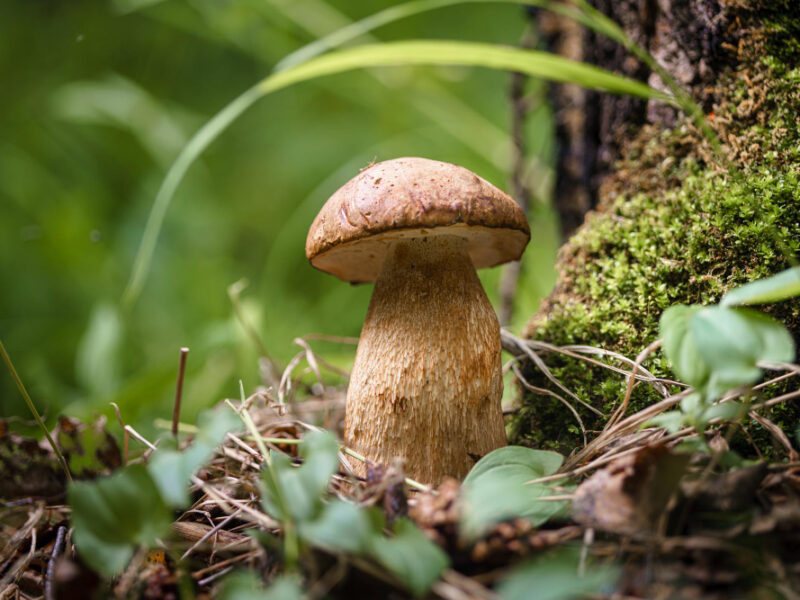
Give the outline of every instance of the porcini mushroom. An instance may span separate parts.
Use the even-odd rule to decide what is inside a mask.
[[[475,271],[519,258],[531,235],[524,212],[511,197],[463,167],[421,158],[401,158],[371,165],[337,191],[322,208],[307,234],[306,256],[314,267],[352,283],[376,282],[359,343],[347,395],[344,441],[374,462],[388,464],[396,457],[403,459],[408,476],[435,485],[446,476],[463,478],[478,458],[507,443],[501,407],[502,387],[499,323]],[[357,472],[364,474],[364,465],[353,464]]]

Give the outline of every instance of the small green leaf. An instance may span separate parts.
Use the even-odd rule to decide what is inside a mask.
[[[117,388],[119,381],[119,361],[122,339],[122,330],[121,321],[116,307],[107,303],[100,303],[93,308],[88,327],[78,347],[76,359],[76,378],[89,393],[96,397],[111,394]]]
[[[753,383],[761,377],[762,372],[757,366],[757,362],[788,362],[794,359],[794,343],[786,328],[766,315],[750,309],[713,306],[704,308],[692,316],[689,326],[695,346],[712,371],[710,387],[714,393],[718,394],[734,387]]]
[[[648,422],[648,425],[654,425],[662,428],[671,434],[676,433],[686,426],[690,424],[686,416],[683,412],[676,410],[665,412],[654,417]]]
[[[789,299],[800,295],[800,265],[786,270],[771,277],[751,282],[733,290],[724,296],[720,304],[725,307],[771,303]]]
[[[468,539],[474,539],[482,535],[497,523],[512,518],[526,518],[535,526],[547,521],[566,506],[566,502],[550,501],[537,501],[539,497],[552,495],[550,486],[543,484],[527,484],[532,480],[553,474],[563,462],[563,456],[553,452],[539,451],[521,447],[509,446],[494,451],[479,461],[464,481],[461,492],[463,503],[460,519],[462,534]]]
[[[409,520],[401,519],[394,524],[394,536],[389,538],[381,535],[374,535],[370,541],[370,553],[376,560],[404,582],[413,595],[419,597],[424,595],[449,564],[448,556],[435,544],[431,541]]]
[[[463,483],[468,484],[487,472],[502,467],[513,465],[519,465],[531,471],[530,479],[542,477],[556,472],[563,462],[563,456],[556,452],[536,450],[520,446],[507,446],[493,451],[479,460],[466,477]]]
[[[72,510],[71,522],[74,528],[74,540],[79,553],[89,566],[107,576],[116,575],[125,567],[137,545],[148,547],[169,532],[172,517],[148,471],[143,465],[133,465],[108,477],[89,482],[79,482],[71,484],[68,490],[68,502]]]
[[[696,306],[676,305],[665,310],[661,317],[659,325],[665,354],[671,365],[674,372],[681,380],[697,389],[701,389],[709,379],[711,369],[697,349],[693,334],[689,327],[690,319],[703,308]]]
[[[301,600],[304,596],[298,577],[284,575],[276,578],[266,590],[259,579],[254,573],[248,571],[239,571],[225,578],[218,600]]]
[[[724,420],[729,420],[737,418],[742,415],[743,405],[738,402],[730,401],[727,402],[715,404],[707,408],[703,413],[703,419],[707,422],[717,418]]]
[[[570,600],[592,594],[601,594],[613,585],[619,575],[619,570],[614,567],[589,565],[582,576],[578,576],[579,555],[577,551],[570,549],[549,554],[516,568],[499,584],[497,592],[503,600]]]
[[[381,535],[380,529],[374,532],[367,511],[351,503],[339,500],[335,500],[329,504],[325,505],[320,516],[316,520],[299,523],[299,535],[310,544],[332,552],[346,552],[356,554],[362,554],[368,548],[370,538],[376,535]]]
[[[270,470],[265,470],[262,476],[262,503],[266,511],[279,520],[291,520],[299,523],[315,519],[322,507],[322,496],[327,489],[329,480],[338,467],[338,458],[339,444],[334,435],[327,432],[311,432],[304,439],[300,449],[304,462],[302,466],[296,468],[292,466],[289,458],[281,453],[271,453],[272,466]]]
[[[153,455],[147,467],[165,502],[172,508],[183,508],[189,503],[188,486],[190,478],[213,454],[215,449],[223,440],[227,432],[235,430],[241,423],[237,415],[225,407],[221,406],[213,410],[205,411],[198,416],[198,430],[192,445],[182,451],[178,451],[173,440],[166,440]]]

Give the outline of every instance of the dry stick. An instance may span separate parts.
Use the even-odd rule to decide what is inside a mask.
[[[557,346],[537,340],[517,340],[521,343],[526,343],[533,348],[560,354],[615,372],[626,377],[630,377],[630,371],[623,368],[601,362],[601,361],[584,356],[580,353],[596,354],[613,358],[633,367],[636,362],[621,354],[596,347],[581,345]],[[639,364],[635,379],[639,381],[650,383],[665,398],[669,393],[664,385],[675,385],[683,387],[689,387],[677,381],[657,377]]]
[[[5,573],[0,581],[0,590],[5,589],[7,585],[17,583],[25,570],[28,566],[33,558],[36,550],[37,538],[37,530],[34,526],[30,533],[31,537],[30,547],[28,553],[24,556],[18,559],[9,570]]]
[[[297,366],[305,355],[305,352],[300,352],[291,359],[283,373],[279,381],[278,388],[278,392],[279,414],[282,414],[286,400],[287,395],[291,392],[292,386],[291,376],[293,371]]]
[[[230,565],[224,569],[203,579],[197,581],[197,586],[206,586],[218,579],[226,575],[234,570],[234,566]],[[243,560],[240,555],[239,560]],[[251,556],[247,556],[247,558],[252,558]]]
[[[130,425],[125,425],[124,430],[130,434],[134,438],[148,447],[149,450],[154,451],[157,449],[155,445],[150,442],[140,434]]]
[[[451,569],[447,569],[442,574],[441,579],[433,584],[431,591],[439,597],[445,600],[500,600],[500,596],[480,583],[471,578]]]
[[[357,345],[360,339],[356,337],[340,336],[335,336],[324,334],[308,334],[302,337],[307,341],[313,341],[315,340],[337,343]]]
[[[576,409],[564,398],[548,389],[536,387],[530,384],[520,371],[516,363],[512,363],[511,367],[516,377],[525,388],[535,394],[543,395],[547,395],[555,398],[565,405],[572,413],[578,422],[581,430],[584,445],[587,445],[587,433],[582,419]]]
[[[623,402],[615,411],[610,418],[604,429],[610,429],[624,414],[628,407],[636,380],[637,372],[646,358],[654,351],[662,345],[662,339],[657,339],[640,352],[635,361],[630,375],[626,392]]]
[[[67,528],[63,525],[58,528],[56,538],[46,570],[45,579],[44,592],[45,600],[55,600],[55,594],[53,586],[53,580],[56,561],[63,549]]]
[[[172,436],[177,439],[178,435],[178,427],[180,420],[180,411],[187,356],[189,351],[189,347],[182,347],[180,350],[180,357],[179,368],[173,412],[172,421]]]
[[[606,417],[603,413],[593,406],[579,397],[573,392],[567,388],[554,376],[541,358],[530,346],[504,330],[501,330],[501,341],[504,337],[518,340],[517,346],[536,366],[549,380],[561,390],[586,408],[600,417]]]
[[[517,358],[521,358],[520,351],[525,352],[523,345],[535,350],[556,353],[600,367],[628,377],[630,372],[622,368],[607,364],[577,353],[586,353],[612,357],[632,366],[636,363],[622,354],[591,346],[577,345],[557,346],[536,340],[522,340],[505,329],[501,329],[501,338],[503,349],[512,354]],[[642,372],[635,375],[636,380],[651,384],[663,397],[668,397],[669,393],[664,385],[672,385],[682,387],[689,387],[681,382],[655,376],[640,365],[638,370]]]
[[[612,439],[620,435],[633,431],[656,415],[678,404],[690,391],[686,390],[678,394],[671,396],[624,419],[611,428],[604,431],[584,448],[573,456],[568,458],[564,465],[568,467],[578,464],[587,457],[597,452]]]
[[[629,374],[626,370],[581,356],[572,354],[574,352],[612,357],[632,367],[635,363],[635,361],[617,352],[593,346],[573,344],[575,345],[553,346],[555,351],[584,360],[627,376]],[[666,385],[670,385],[682,387],[688,387],[687,384],[667,378],[657,377],[640,365],[639,370],[647,376],[637,375],[637,380],[651,383],[662,388]],[[546,344],[543,342],[535,342],[541,344]],[[662,394],[668,396],[668,392]]]
[[[123,466],[126,466],[128,462],[129,448],[130,434],[126,428],[125,424],[122,419],[120,410],[118,405],[114,402],[110,402],[111,406],[115,409],[116,416],[119,424],[123,431],[124,435],[123,462]]]
[[[253,551],[221,561],[192,573],[192,577],[196,579],[205,574],[238,562],[252,558],[258,555],[262,551],[258,550],[253,550]],[[198,582],[199,586],[200,582]]]
[[[240,509],[237,509],[236,511],[226,516],[224,520],[214,526],[210,529],[188,549],[184,553],[179,560],[184,560],[199,546],[208,539],[215,534],[240,513]]]
[[[71,483],[72,479],[67,462],[51,436],[40,416],[33,402],[15,368],[1,340],[0,342],[0,353],[23,398],[41,430],[42,430],[54,452],[65,474],[67,481]]]
[[[268,529],[279,529],[280,523],[267,516],[267,515],[220,491],[207,484],[195,476],[192,476],[191,480],[197,487],[216,502],[220,508],[229,514],[239,512],[245,513],[254,519],[255,522]]]
[[[686,390],[659,403],[628,417],[611,430],[609,434],[616,433],[625,428],[637,427],[659,413],[677,404],[690,390]],[[565,471],[561,473],[532,480],[525,484],[533,484],[574,477],[580,475],[614,460],[639,451],[638,446],[622,452],[611,453],[594,460],[581,467]],[[794,398],[800,397],[800,389],[752,406],[749,410],[754,411],[773,406]],[[694,429],[689,426],[677,432],[663,437],[662,442],[669,442],[694,433]],[[786,374],[765,382],[753,387],[755,391],[787,378]],[[566,462],[573,464],[579,463],[586,456],[588,447]],[[715,418],[708,422],[713,425],[722,422],[722,418]],[[589,445],[599,441],[601,437],[607,435],[605,432]],[[790,372],[789,376],[795,374]]]
[[[14,533],[3,548],[0,548],[0,572],[2,572],[7,565],[6,559],[10,562],[11,558],[20,546],[36,526],[43,515],[45,510],[44,504],[39,504],[33,512],[29,513],[28,518],[24,524]]]

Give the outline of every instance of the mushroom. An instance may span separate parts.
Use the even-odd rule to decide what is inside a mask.
[[[502,383],[499,322],[475,271],[519,258],[531,236],[524,212],[511,197],[463,167],[421,158],[399,158],[369,166],[338,190],[325,204],[311,226],[306,243],[306,254],[312,266],[352,283],[376,282],[357,350],[346,399],[345,442],[373,462],[387,464],[400,457],[409,476],[435,485],[447,476],[463,478],[480,457],[507,443],[501,407]],[[355,472],[364,476],[366,466],[354,463]]]

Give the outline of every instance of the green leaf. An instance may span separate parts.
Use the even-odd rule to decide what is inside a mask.
[[[579,553],[571,549],[549,554],[515,568],[498,586],[497,592],[503,600],[570,600],[592,594],[601,594],[613,586],[619,575],[619,570],[615,567],[589,565],[582,576],[578,576]]]
[[[703,413],[703,419],[707,422],[717,418],[724,420],[730,420],[742,416],[743,405],[738,402],[731,401],[727,402],[715,404],[707,408]]]
[[[757,366],[757,362],[788,362],[794,359],[794,342],[786,328],[766,315],[750,309],[715,307],[704,308],[692,316],[689,326],[695,347],[713,372],[708,386],[715,395],[737,386],[750,384],[761,378],[762,372]]]
[[[425,537],[410,520],[402,519],[395,524],[393,537],[383,535],[384,517],[380,510],[375,508],[365,509],[351,503],[337,500],[325,505],[317,519],[298,523],[299,535],[308,543],[331,552],[344,552],[367,557],[376,561],[393,573],[416,596],[424,595],[450,562],[447,556],[439,547]]]
[[[205,411],[198,416],[198,430],[192,445],[182,451],[178,451],[173,440],[166,440],[153,455],[147,467],[165,502],[172,508],[182,508],[189,504],[188,484],[191,477],[213,454],[215,449],[223,440],[227,432],[237,429],[241,424],[239,417],[226,407],[220,406],[213,410]]]
[[[381,534],[379,529],[375,532],[367,511],[351,503],[339,500],[335,500],[329,504],[325,505],[319,517],[313,521],[301,522],[298,526],[300,536],[310,544],[332,552],[346,552],[356,554],[362,554],[369,546],[370,537]]]
[[[370,554],[381,564],[401,580],[415,596],[419,597],[425,594],[449,564],[448,556],[435,544],[431,541],[409,520],[401,519],[394,524],[394,537],[375,535],[370,541]]]
[[[136,545],[149,547],[169,532],[172,516],[144,465],[133,465],[109,477],[89,482],[72,483],[68,490],[68,502],[72,510],[71,521],[74,528],[74,540],[79,553],[90,567],[106,576],[114,576],[122,570],[130,559]]]
[[[281,453],[271,453],[272,466],[270,470],[264,472],[262,476],[262,503],[266,511],[277,519],[285,521],[305,522],[315,519],[322,507],[321,499],[327,488],[329,480],[338,467],[339,442],[330,432],[311,432],[304,439],[300,449],[304,462],[302,466],[295,468],[288,457]]]
[[[254,573],[247,571],[239,571],[225,578],[218,600],[301,600],[304,596],[298,577],[286,575],[277,577],[266,590],[259,579]]]
[[[530,480],[555,473],[562,464],[564,459],[562,455],[556,452],[536,450],[520,446],[507,446],[494,450],[485,456],[474,466],[465,479],[463,483],[467,485],[485,473],[498,468],[514,465],[519,465],[530,471]]]
[[[676,433],[685,427],[690,424],[689,420],[683,412],[677,410],[673,410],[659,414],[648,421],[647,425],[653,425],[665,429],[669,434]]]
[[[800,265],[784,271],[768,278],[755,281],[744,285],[731,291],[724,296],[720,304],[725,307],[740,305],[762,304],[776,302],[800,296]]]
[[[674,372],[681,380],[697,389],[701,389],[706,383],[710,375],[710,368],[699,352],[695,343],[694,336],[689,327],[690,319],[703,308],[696,306],[676,305],[665,310],[661,317],[659,325],[665,354],[671,365]]]
[[[469,541],[486,533],[493,525],[511,518],[526,518],[535,526],[542,524],[566,507],[566,502],[550,501],[537,501],[539,497],[553,495],[550,486],[543,484],[528,484],[529,481],[553,474],[563,462],[563,456],[553,452],[539,451],[521,447],[509,446],[494,451],[479,461],[464,481],[461,492],[463,501],[460,522],[462,533]]]
[[[100,303],[93,308],[90,318],[88,327],[78,347],[76,359],[76,378],[90,394],[97,397],[112,394],[119,384],[119,362],[122,338],[122,326],[116,307],[106,303]]]

